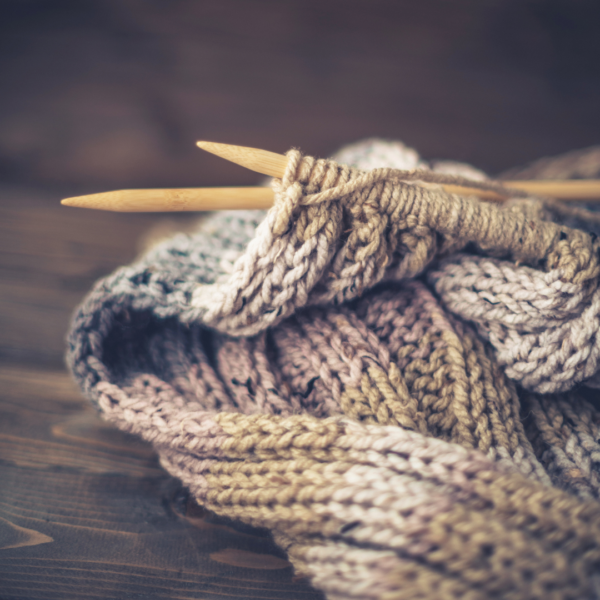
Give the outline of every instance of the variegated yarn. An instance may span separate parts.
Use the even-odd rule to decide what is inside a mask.
[[[573,283],[559,268],[546,272],[504,261],[466,255],[454,255],[443,262],[428,275],[435,290],[450,311],[478,324],[478,331],[495,347],[497,360],[505,369],[508,376],[526,388],[541,393],[549,393],[567,391],[583,381],[588,385],[596,385],[596,378],[600,365],[600,289],[595,287],[595,282]]]
[[[581,230],[564,227],[546,219],[541,201],[525,200],[504,206],[449,194],[421,183],[456,183],[497,190],[499,185],[423,170],[374,169],[364,172],[330,161],[302,157],[298,151],[291,150],[284,179],[274,181],[275,204],[258,228],[254,237],[234,262],[232,271],[219,285],[198,286],[184,314],[183,319],[199,320],[211,327],[233,335],[252,335],[279,322],[303,306],[351,300],[383,280],[400,280],[418,276],[438,255],[453,253],[467,247],[559,273],[565,281],[586,286],[589,295],[596,287],[600,271],[598,251],[600,243]]]
[[[549,373],[541,366],[524,373],[538,355],[519,351],[510,362],[510,340],[526,339],[531,329],[541,336],[579,318],[578,306],[593,307],[598,280],[598,242],[583,230],[554,223],[543,201],[525,198],[501,206],[445,194],[436,184],[467,175],[480,186],[495,187],[468,166],[428,165],[402,144],[371,141],[345,150],[338,158],[368,172],[291,153],[286,177],[274,183],[277,201],[270,213],[218,213],[203,222],[197,235],[176,237],[151,250],[143,259],[99,282],[77,312],[69,338],[69,364],[80,385],[110,422],[153,443],[164,467],[188,487],[199,503],[219,514],[270,529],[296,568],[330,599],[353,598],[378,599],[600,598],[600,412],[587,391],[542,395],[536,392],[564,390],[595,376],[594,366],[574,367],[573,353],[555,361]],[[589,352],[593,356],[592,339],[579,336]]]

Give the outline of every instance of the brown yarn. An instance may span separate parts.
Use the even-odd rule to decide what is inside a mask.
[[[523,412],[528,436],[532,443],[536,454],[557,486],[576,491],[579,496],[585,498],[600,498],[600,473],[596,465],[600,462],[598,443],[600,436],[600,414],[598,408],[578,394],[572,392],[560,395],[542,395],[523,393]]]
[[[435,257],[470,247],[477,251],[547,270],[559,270],[564,281],[595,289],[600,271],[598,252],[600,241],[577,229],[572,229],[547,220],[543,201],[524,199],[502,206],[410,184],[411,179],[465,184],[465,179],[422,171],[400,171],[392,169],[378,169],[365,173],[330,161],[313,159],[293,150],[288,153],[288,165],[283,180],[273,182],[277,200],[253,241],[236,262],[230,276],[219,286],[197,286],[187,317],[233,335],[252,335],[292,314],[304,305],[344,301],[360,296],[364,291],[384,279],[407,279],[420,274]],[[470,181],[472,185],[495,189],[497,185]]]
[[[435,187],[412,186],[410,181],[441,182],[429,173],[388,170],[366,174],[326,161],[303,158],[292,151],[287,175],[276,187],[278,200],[261,225],[257,216],[216,215],[196,238],[177,238],[98,284],[76,315],[70,337],[69,363],[82,387],[110,422],[153,443],[166,469],[181,480],[200,503],[219,514],[269,529],[297,568],[330,599],[520,599],[594,600],[600,593],[600,534],[598,412],[591,403],[574,394],[547,396],[519,392],[495,359],[496,347],[485,343],[470,325],[443,309],[440,298],[461,313],[465,293],[476,294],[469,317],[487,319],[491,343],[515,340],[514,331],[531,320],[541,337],[552,320],[568,330],[574,311],[597,296],[598,242],[586,233],[550,222],[543,201],[519,197],[503,207],[449,195]],[[534,371],[547,359],[535,337],[525,365],[535,376],[534,385],[562,385],[572,369],[590,379],[596,366],[572,364],[590,345],[585,328],[582,344],[552,342],[562,351],[559,374]],[[467,248],[475,254],[450,256],[427,273],[439,297],[421,279],[405,280],[421,273],[436,256]],[[478,256],[483,250],[507,260]],[[519,414],[521,400],[526,420],[525,428]],[[503,302],[487,303],[492,292]]]
[[[514,198],[527,198],[527,192],[504,187],[499,183],[476,181],[462,177],[437,173],[426,170],[403,171],[389,168],[360,172],[334,162],[303,156],[290,150],[288,171],[295,171],[296,180],[304,185],[302,204],[310,206],[347,197],[350,211],[359,211],[366,228],[356,230],[356,238],[369,237],[363,233],[369,229],[380,234],[382,227],[374,223],[388,217],[392,223],[403,213],[409,213],[411,218],[406,221],[406,225],[423,226],[442,235],[464,243],[473,243],[484,252],[491,250],[493,254],[505,254],[521,262],[537,264],[546,261],[545,268],[563,268],[568,265],[567,273],[579,271],[588,262],[588,270],[581,273],[575,283],[595,277],[599,274],[597,253],[591,250],[600,248],[579,230],[570,230],[548,220],[532,223],[530,219],[543,217],[544,204],[540,203],[532,210],[523,211],[518,203],[513,211],[493,203],[486,203],[446,193],[438,187],[434,193],[421,186],[408,186],[410,181],[440,184],[455,184],[498,192]],[[564,204],[545,201],[548,207],[560,206],[565,211]],[[581,251],[587,254],[582,259],[578,256]],[[313,228],[318,229],[320,224],[314,223]],[[369,206],[369,200],[377,205]],[[440,252],[446,251],[442,244]]]

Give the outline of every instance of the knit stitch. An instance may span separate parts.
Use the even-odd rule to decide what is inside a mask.
[[[582,304],[592,311],[598,278],[598,242],[585,232],[554,223],[543,201],[519,198],[502,207],[444,193],[436,183],[463,180],[426,170],[429,166],[402,145],[373,141],[364,146],[346,150],[356,169],[291,153],[286,176],[274,184],[277,202],[271,212],[218,213],[204,222],[198,235],[175,237],[97,284],[75,316],[69,339],[68,363],[84,391],[112,423],[153,443],[165,468],[184,483],[201,504],[216,513],[269,529],[295,566],[331,599],[600,598],[600,417],[594,403],[576,391],[546,397],[534,392],[569,388],[596,375],[592,337],[573,338],[589,350],[579,363],[556,341],[551,354],[543,337],[574,329]],[[360,171],[388,150],[391,164],[380,170]],[[531,333],[538,337],[510,360],[511,340],[523,346]],[[475,174],[477,186],[496,187]]]
[[[458,255],[450,258],[430,273],[430,280],[445,304],[452,312],[477,323],[479,332],[494,346],[499,363],[506,368],[507,375],[528,389],[541,393],[565,392],[584,380],[589,385],[595,385],[594,377],[598,373],[600,357],[600,290],[588,282],[576,284],[568,280],[560,268],[546,273],[527,267],[487,258]]]
[[[282,181],[275,180],[276,202],[245,251],[236,261],[231,276],[220,286],[198,286],[185,318],[202,321],[209,326],[233,335],[252,335],[292,314],[299,308],[310,304],[339,303],[352,299],[384,279],[399,280],[416,276],[438,255],[455,252],[469,245],[480,251],[502,255],[517,261],[558,271],[565,281],[595,289],[600,272],[598,253],[600,242],[579,230],[567,228],[543,219],[542,203],[523,202],[506,207],[454,195],[412,183],[416,181],[467,184],[487,189],[497,189],[497,185],[480,182],[466,182],[460,177],[436,174],[426,170],[410,171],[379,169],[363,172],[328,161],[303,157],[296,151],[290,151],[287,169]]]

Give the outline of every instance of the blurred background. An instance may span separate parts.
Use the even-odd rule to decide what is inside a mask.
[[[61,193],[86,193],[118,187],[216,185],[254,182],[255,175],[207,158],[193,145],[197,138],[285,151],[293,145],[313,155],[327,156],[341,145],[370,135],[402,140],[427,157],[466,160],[492,173],[544,156],[598,143],[600,127],[600,3],[595,0],[6,0],[0,1],[0,176],[4,183],[43,187]]]
[[[493,174],[537,158],[597,144],[600,136],[600,1],[591,0],[0,0],[0,359],[61,363],[69,314],[95,279],[134,257],[140,246],[136,241],[163,216],[95,213],[58,206],[62,197],[126,188],[249,185],[259,182],[258,175],[199,151],[194,143],[198,138],[281,151],[295,146],[312,155],[327,156],[346,143],[373,136],[400,139],[429,159],[445,158],[466,161]],[[170,222],[189,223],[190,215],[170,216]]]

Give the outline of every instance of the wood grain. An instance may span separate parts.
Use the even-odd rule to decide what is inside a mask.
[[[0,566],[0,599],[64,599],[99,598],[107,600],[135,597],[151,599],[294,599],[315,600],[321,597],[303,581],[293,580],[292,570],[287,560],[264,533],[226,523],[204,513],[187,495],[180,485],[160,468],[152,448],[102,422],[64,372],[12,366],[0,368]]]
[[[493,173],[545,156],[598,143],[600,121],[599,33],[600,3],[589,0],[553,0],[549,2],[442,0],[419,2],[404,0],[304,0],[300,2],[274,2],[270,0],[178,0],[176,11],[169,2],[134,0],[56,0],[52,2],[0,2],[0,67],[3,92],[0,96],[0,169],[1,179],[25,185],[63,185],[62,197],[113,189],[257,184],[258,176],[213,158],[202,159],[194,140],[209,139],[284,152],[294,143],[311,156],[326,156],[342,145],[371,135],[403,140],[427,158],[464,160]]]

